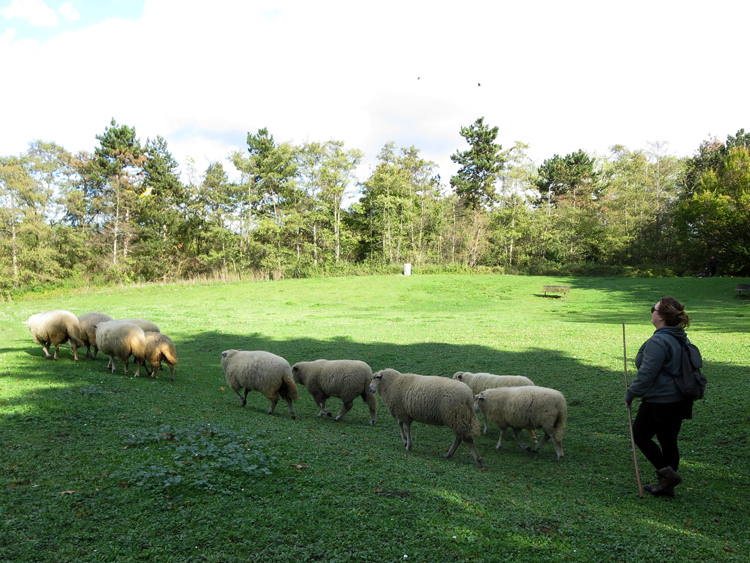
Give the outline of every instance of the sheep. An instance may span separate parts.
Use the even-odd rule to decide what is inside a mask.
[[[145,348],[144,357],[147,373],[149,363],[152,368],[151,376],[155,378],[157,373],[161,368],[162,359],[167,364],[170,370],[171,381],[174,382],[174,367],[178,362],[176,356],[176,350],[173,341],[166,335],[156,332],[145,332]]]
[[[475,396],[474,407],[477,412],[481,411],[491,422],[500,428],[500,438],[495,449],[502,447],[503,433],[507,427],[512,427],[515,438],[524,450],[531,451],[531,447],[525,444],[520,437],[520,430],[542,428],[545,435],[537,444],[533,451],[537,452],[552,437],[559,461],[563,456],[562,440],[566,426],[567,416],[567,405],[563,394],[553,389],[534,386],[506,387],[486,389]]]
[[[34,341],[42,346],[46,359],[58,360],[59,348],[60,344],[69,342],[73,351],[74,361],[78,362],[77,348],[84,346],[80,333],[79,319],[71,312],[62,310],[52,310],[31,315],[23,324],[29,328]],[[49,352],[49,346],[55,346],[54,357]]]
[[[524,376],[512,375],[498,375],[482,372],[477,373],[465,372],[456,372],[452,378],[467,384],[475,395],[489,388],[519,386],[533,386],[534,384],[530,379]],[[483,420],[483,434],[486,435],[488,431],[486,416]],[[529,433],[533,441],[538,442],[532,429]]]
[[[97,323],[114,320],[111,316],[100,312],[91,312],[78,316],[81,339],[86,347],[86,358],[96,359],[98,351],[98,347],[96,343],[95,330],[95,326]],[[90,349],[93,347],[93,355]]]
[[[146,320],[140,319],[117,319],[123,322],[131,323],[138,326],[145,332],[155,332],[159,334],[160,330],[158,326],[152,322]]]
[[[410,428],[413,421],[439,426],[443,425],[449,427],[455,435],[455,440],[444,457],[450,458],[462,441],[466,443],[478,467],[482,467],[482,462],[472,437],[479,435],[480,427],[479,422],[472,406],[473,396],[469,387],[455,380],[439,376],[429,376],[413,374],[403,374],[393,369],[388,368],[374,373],[370,389],[373,393],[377,392],[391,415],[398,420],[401,437],[407,451],[412,448],[411,432]]]
[[[298,399],[298,389],[294,381],[289,363],[284,358],[265,351],[245,351],[232,349],[222,352],[221,364],[225,374],[227,382],[240,399],[242,408],[246,405],[248,393],[252,390],[257,390],[272,402],[267,412],[272,415],[280,397],[286,400],[291,418],[296,420],[296,415],[293,408],[293,401]],[[244,397],[240,392],[241,388],[245,388]]]
[[[328,398],[333,397],[341,398],[343,405],[334,420],[339,422],[352,407],[354,400],[359,396],[368,405],[370,413],[370,425],[375,424],[377,404],[377,398],[370,390],[370,384],[372,377],[372,370],[367,363],[357,360],[330,360],[320,359],[313,361],[296,362],[292,367],[294,382],[305,386],[319,408],[318,417],[332,416],[324,407]]]
[[[145,333],[138,325],[124,321],[117,320],[113,321],[106,321],[98,323],[95,328],[96,336],[96,341],[100,351],[110,357],[107,367],[114,374],[116,370],[114,360],[115,356],[124,362],[124,373],[128,375],[129,361],[130,354],[134,356],[137,367],[134,377],[139,377],[141,365],[144,361],[146,344]]]

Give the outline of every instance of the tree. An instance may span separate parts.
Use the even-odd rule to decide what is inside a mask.
[[[687,257],[693,265],[704,263],[708,255],[717,255],[725,273],[737,275],[750,275],[750,250],[746,242],[747,234],[750,230],[750,150],[747,146],[735,145],[723,151],[724,157],[715,168],[703,171],[697,178],[698,182],[690,198],[682,201],[678,209],[678,227],[689,252]]]
[[[304,144],[299,152],[300,165],[299,170],[308,201],[306,212],[305,228],[310,232],[314,264],[318,264],[318,252],[326,236],[318,229],[331,229],[333,239],[333,251],[335,262],[339,263],[341,255],[342,206],[346,192],[355,179],[354,173],[363,156],[362,152],[356,149],[344,150],[344,142],[332,140],[325,143],[312,142]]]
[[[132,222],[138,195],[142,189],[145,155],[136,134],[135,129],[124,125],[119,126],[113,118],[103,134],[95,136],[100,144],[95,150],[93,157],[88,161],[85,173],[84,184],[91,211],[104,228],[112,234],[112,265],[117,263],[119,253],[118,242],[122,238],[122,256],[127,258],[134,229]]]
[[[243,206],[245,212],[244,229],[247,252],[257,254],[259,268],[275,270],[275,275],[282,276],[286,253],[292,253],[297,238],[299,217],[297,212],[299,196],[296,183],[297,164],[295,160],[293,147],[287,143],[277,145],[267,129],[263,128],[256,134],[248,133],[247,140],[249,156],[245,157],[240,153],[234,153],[232,158],[235,166],[243,173],[243,184],[246,196]]]
[[[567,198],[571,200],[573,207],[578,207],[579,203],[584,206],[601,191],[598,183],[599,175],[595,168],[595,161],[583,149],[562,157],[556,154],[550,159],[545,160],[539,168],[537,185],[542,201],[546,200],[549,214],[550,207],[559,200]]]
[[[470,127],[461,127],[460,134],[470,146],[468,150],[461,152],[457,152],[450,157],[453,162],[461,166],[456,175],[451,177],[450,183],[464,205],[471,210],[475,210],[481,207],[488,207],[495,201],[495,185],[503,169],[507,157],[502,151],[502,146],[496,143],[499,127],[491,128],[484,124],[484,118],[480,117]]]
[[[138,244],[137,255],[143,259],[138,261],[138,270],[149,279],[160,278],[164,279],[171,273],[176,273],[180,249],[186,250],[183,240],[179,237],[186,203],[186,192],[179,178],[178,164],[169,151],[166,140],[160,136],[153,140],[147,139],[144,153],[142,190],[137,201]]]

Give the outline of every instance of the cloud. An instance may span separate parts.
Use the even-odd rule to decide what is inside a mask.
[[[27,20],[32,26],[43,27],[53,27],[58,25],[59,21],[57,16],[53,10],[42,0],[13,0],[12,4],[8,7],[0,11],[6,18]]]
[[[80,19],[80,15],[77,9],[73,5],[72,3],[67,2],[63,2],[60,6],[59,11],[62,16],[67,20],[72,21],[77,21]]]

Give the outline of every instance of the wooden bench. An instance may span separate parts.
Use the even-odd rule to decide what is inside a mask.
[[[570,286],[552,285],[543,285],[543,291],[545,298],[548,293],[556,294],[566,294],[570,292]],[[563,295],[563,299],[565,296]]]
[[[735,287],[735,291],[738,295],[742,295],[743,292],[750,292],[750,284],[737,284]]]

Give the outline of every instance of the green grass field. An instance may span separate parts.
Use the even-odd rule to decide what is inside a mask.
[[[413,275],[225,284],[139,286],[0,304],[0,561],[5,562],[241,562],[664,561],[750,561],[750,445],[750,299],[734,295],[735,279],[610,279],[495,276]],[[244,409],[226,383],[220,365],[221,351],[232,348],[267,350],[294,362],[322,358],[363,359],[373,367],[450,377],[456,370],[521,375],[564,393],[570,406],[564,458],[559,463],[550,442],[537,455],[525,452],[509,437],[498,452],[496,427],[476,441],[486,467],[478,469],[464,444],[449,461],[443,458],[454,437],[447,428],[413,424],[414,450],[404,451],[396,422],[380,404],[377,424],[369,427],[367,407],[360,399],[341,422],[320,418],[309,394],[301,387],[294,421],[281,401],[274,415],[267,415],[268,400],[252,392]],[[693,323],[688,334],[703,352],[710,386],[681,433],[683,483],[674,498],[639,498],[624,407],[623,328],[625,322],[629,378],[636,376],[632,360],[640,344],[652,333],[650,307],[663,295],[673,295],[685,303]],[[71,349],[63,344],[59,361],[47,361],[22,322],[36,312],[59,308],[75,312],[104,311],[116,318],[139,317],[155,321],[176,343],[179,361],[172,384],[162,370],[160,379],[138,378],[106,372],[106,357],[73,363]],[[542,296],[542,284],[568,284],[573,289],[566,299]],[[653,482],[653,469],[639,456],[643,483]],[[335,413],[341,402],[331,398],[327,408]]]

